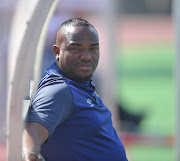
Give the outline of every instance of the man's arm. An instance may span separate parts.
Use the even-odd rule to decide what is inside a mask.
[[[23,135],[23,146],[24,160],[27,161],[37,161],[39,160],[37,155],[39,154],[41,149],[41,145],[47,140],[49,136],[49,132],[48,132],[47,128],[40,124],[35,122],[29,122],[31,123],[26,123],[25,130],[24,128]]]

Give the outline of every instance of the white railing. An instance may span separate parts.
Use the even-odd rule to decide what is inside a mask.
[[[36,66],[39,70],[40,62],[42,55],[42,49],[44,45],[44,41],[40,39],[45,37],[47,29],[49,22],[59,0],[19,0],[16,13],[15,11],[14,22],[12,23],[25,30],[20,30],[17,28],[12,28],[10,38],[11,42],[18,40],[18,45],[16,41],[16,49],[18,50],[13,50],[9,49],[9,60],[11,60],[11,55],[15,55],[14,61],[9,65],[15,64],[12,69],[11,67],[12,73],[9,77],[8,102],[7,109],[8,107],[7,118],[7,160],[10,161],[21,160],[22,144],[22,130],[23,126],[22,115],[22,110],[23,100],[25,93],[26,88],[30,82],[30,75],[31,77],[34,62],[36,63],[35,67]],[[27,6],[27,9],[33,7],[29,12],[24,12]],[[26,20],[21,19],[23,14],[26,14]],[[41,56],[35,61],[36,57],[37,58],[37,54]],[[18,36],[22,36],[19,40]],[[21,26],[24,25],[24,28]],[[36,53],[37,50],[39,53]],[[14,52],[17,51],[17,53]]]

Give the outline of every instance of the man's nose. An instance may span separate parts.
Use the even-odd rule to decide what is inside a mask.
[[[81,60],[88,61],[92,59],[92,55],[91,54],[88,50],[89,49],[86,49],[82,51],[80,58]]]

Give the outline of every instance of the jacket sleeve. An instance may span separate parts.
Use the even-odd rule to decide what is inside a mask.
[[[71,113],[73,109],[73,97],[70,90],[68,86],[65,82],[57,81],[53,82],[53,81],[38,89],[33,97],[31,105],[25,121],[28,122],[36,122],[41,124],[47,128],[49,132],[49,137],[50,137],[56,127],[60,124],[66,120]]]

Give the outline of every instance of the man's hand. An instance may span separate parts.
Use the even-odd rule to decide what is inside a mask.
[[[33,153],[25,153],[27,154],[23,154],[22,159],[22,161],[43,161],[43,160],[40,156]]]

